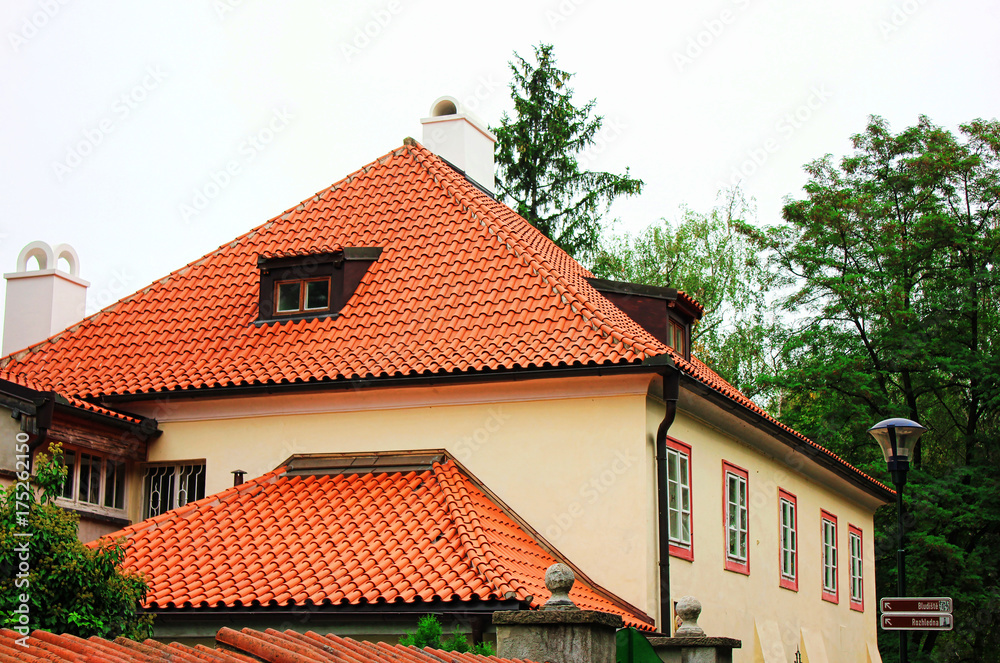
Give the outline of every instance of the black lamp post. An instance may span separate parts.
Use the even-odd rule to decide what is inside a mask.
[[[895,418],[882,421],[867,430],[879,443],[888,466],[897,495],[898,540],[897,561],[897,589],[899,597],[906,597],[905,564],[905,536],[903,512],[903,491],[906,481],[906,475],[909,468],[909,460],[921,436],[927,430],[916,422],[906,419]],[[900,631],[899,636],[900,663],[908,663],[907,640],[906,631]]]

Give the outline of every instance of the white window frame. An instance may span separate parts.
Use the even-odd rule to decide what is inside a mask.
[[[821,511],[821,529],[822,535],[821,539],[822,551],[822,589],[823,599],[835,603],[839,602],[838,563],[837,530],[837,517],[825,511]]]
[[[780,586],[797,591],[798,587],[798,561],[797,498],[786,491],[779,489],[779,554]]]
[[[128,481],[128,462],[119,457],[112,457],[105,453],[91,449],[78,447],[64,447],[63,452],[64,464],[67,455],[72,454],[73,460],[63,487],[56,499],[58,505],[76,510],[117,517],[124,517],[127,512],[129,500]],[[97,489],[97,501],[93,502],[80,495],[80,477],[82,470],[82,459],[84,455],[99,461]],[[109,483],[121,486],[121,506],[107,505]],[[69,488],[69,496],[65,495],[67,484]]]
[[[205,497],[205,481],[206,467],[204,459],[199,461],[185,461],[168,464],[150,464],[145,466],[141,482],[142,502],[141,520],[161,515],[168,511]],[[160,483],[155,494],[160,495],[164,488],[168,490],[166,508],[160,509],[162,499],[157,499],[154,507],[153,495],[154,481],[168,481],[166,486]],[[193,477],[194,485],[189,482]],[[191,495],[192,488],[196,494]]]
[[[723,460],[724,474],[724,488],[726,569],[749,575],[749,523],[748,500],[748,472]]]
[[[849,526],[850,579],[850,603],[852,609],[863,611],[864,607],[863,592],[863,540],[861,530],[854,526]]]
[[[693,531],[691,485],[692,475],[690,446],[668,437],[667,442],[667,484],[669,535],[670,555],[693,561]]]

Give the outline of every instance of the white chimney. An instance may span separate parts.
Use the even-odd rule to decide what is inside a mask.
[[[496,136],[490,132],[486,124],[472,113],[453,97],[443,95],[432,104],[429,117],[421,119],[424,146],[462,171],[477,184],[491,194],[495,196],[494,151]]]
[[[47,338],[83,319],[86,305],[86,293],[89,283],[79,277],[79,259],[74,249],[68,244],[60,244],[53,247],[42,241],[35,241],[24,247],[17,258],[17,271],[3,275],[7,282],[2,347],[3,356],[23,349]],[[37,259],[39,269],[28,271],[28,263],[31,258]],[[69,273],[62,271],[57,263],[62,259],[68,263]]]

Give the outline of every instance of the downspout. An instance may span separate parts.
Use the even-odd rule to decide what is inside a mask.
[[[40,401],[35,403],[36,411],[32,422],[34,430],[33,432],[23,431],[34,437],[29,443],[29,455],[33,462],[35,453],[46,441],[48,432],[52,425],[55,403],[56,399],[54,391]]]
[[[660,631],[669,636],[673,631],[668,619],[672,612],[669,566],[670,559],[667,457],[666,444],[667,433],[676,416],[680,374],[676,368],[672,366],[660,372],[663,382],[663,398],[665,405],[664,417],[658,427],[656,435],[657,503],[658,513],[659,586],[660,590]]]

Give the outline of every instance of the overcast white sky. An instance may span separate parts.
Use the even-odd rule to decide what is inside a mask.
[[[707,211],[720,187],[737,178],[757,201],[761,222],[777,220],[783,196],[801,192],[803,164],[826,153],[844,154],[870,114],[884,115],[898,131],[915,123],[920,113],[951,129],[974,118],[1000,116],[1000,4],[993,0],[909,0],[636,2],[566,0],[477,3],[430,0],[317,1],[207,0],[170,2],[51,0],[4,0],[0,9],[0,168],[0,270],[12,272],[19,249],[32,240],[72,244],[81,256],[81,276],[92,283],[87,303],[91,312],[148,284],[265,221],[422,132],[419,122],[437,97],[448,93],[468,103],[491,126],[510,108],[508,63],[514,50],[528,56],[534,43],[552,42],[560,66],[571,73],[579,104],[594,97],[608,127],[607,143],[592,156],[591,168],[619,172],[626,166],[647,184],[642,196],[612,208],[623,229],[638,230],[662,217],[675,218],[682,203]],[[240,171],[227,180],[216,174],[234,160]],[[203,209],[193,215],[182,210],[197,201]]]

